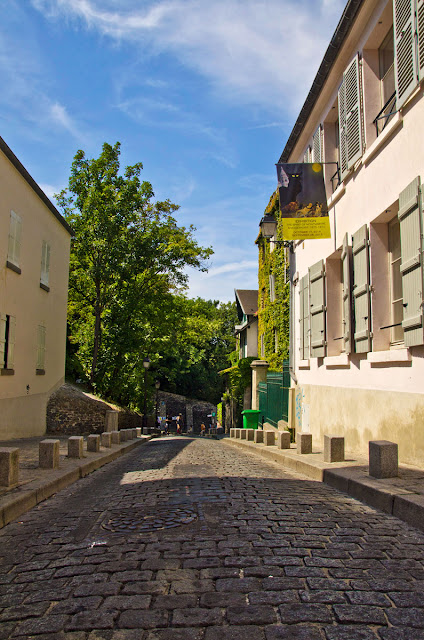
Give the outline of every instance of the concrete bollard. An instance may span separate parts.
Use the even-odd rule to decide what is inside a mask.
[[[312,433],[297,433],[297,453],[302,454],[308,454],[312,453]]]
[[[39,467],[45,469],[52,469],[59,468],[59,459],[60,461],[59,453],[60,441],[53,439],[47,439],[39,442]]]
[[[230,438],[235,438],[235,429],[231,428],[233,429],[230,429]]]
[[[87,451],[92,452],[99,452],[100,448],[100,435],[96,434],[92,434],[87,436]]]
[[[264,431],[261,429],[257,429],[259,430],[255,430],[254,437],[254,442],[257,443],[263,443],[264,439]]]
[[[121,432],[116,430],[111,432],[111,436],[112,444],[114,444],[119,445],[121,441],[120,438],[120,434]]]
[[[247,429],[244,429],[244,428],[239,431],[241,431],[240,435],[240,439],[245,440],[247,439]]]
[[[4,487],[10,487],[18,483],[19,469],[19,449],[10,447],[0,447],[0,485]]]
[[[264,430],[264,445],[267,446],[274,446],[275,444],[275,433],[274,431],[270,431]]]
[[[398,445],[389,441],[382,440],[380,441],[369,441],[369,475],[379,479],[394,477],[398,477]]]
[[[105,448],[110,448],[112,443],[112,432],[103,432],[101,435],[101,446]]]
[[[68,438],[68,458],[75,458],[79,459],[83,458],[83,436],[72,436]]]
[[[290,434],[289,432],[284,430],[285,431],[278,431],[277,434],[277,448],[280,449],[290,449]]]
[[[249,441],[254,442],[254,435],[255,429],[246,429],[247,434],[246,435],[246,440]]]
[[[235,437],[236,439],[240,439],[240,435],[241,429],[237,428],[235,430]]]
[[[332,435],[324,435],[324,462],[341,462],[345,460],[344,449],[345,451],[344,437]]]
[[[117,410],[107,410],[105,414],[105,431],[110,432],[111,432],[118,429],[118,425],[119,413]]]
[[[136,433],[136,438],[141,437],[142,433],[142,427],[141,429],[140,427],[135,429]]]
[[[126,442],[127,438],[127,435],[126,430],[122,429],[120,431],[119,429],[120,437],[120,441],[121,443]]]
[[[150,433],[150,428],[148,427],[143,427],[143,435],[149,435]]]

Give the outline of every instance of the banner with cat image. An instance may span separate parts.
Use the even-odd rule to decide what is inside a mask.
[[[277,170],[280,208],[282,220],[283,240],[322,239],[331,237],[323,170],[323,165],[319,163],[299,163],[283,164],[276,164]]]

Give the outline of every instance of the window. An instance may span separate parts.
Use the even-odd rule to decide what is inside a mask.
[[[274,329],[274,352],[277,353],[278,353],[279,340],[278,339],[278,333],[277,329]]]
[[[16,320],[13,316],[5,314],[0,314],[0,368],[3,375],[7,372],[13,372],[14,366],[15,327],[16,325]]]
[[[343,80],[338,92],[339,124],[340,166],[342,180],[363,154],[363,120],[361,102],[362,89],[361,88],[361,79],[359,55],[356,55],[347,68],[343,75]]]
[[[11,211],[10,220],[8,251],[7,266],[20,274],[20,258],[21,244],[22,222],[20,217],[13,211]]]
[[[275,295],[275,276],[274,274],[270,274],[269,279],[269,287],[270,292],[269,294],[271,303],[272,302],[274,302],[276,298]]]
[[[40,283],[40,287],[48,291],[49,291],[49,278],[50,256],[50,245],[44,240],[42,244],[41,268]]]
[[[418,82],[424,78],[424,4],[422,0],[394,0],[394,19],[395,81],[397,97],[397,108],[400,109],[415,89]]]
[[[394,51],[393,28],[391,28],[380,47],[378,51],[379,63],[380,93],[380,104],[381,110],[376,119],[377,135],[382,131],[394,115],[396,106],[395,74],[394,73]]]
[[[37,352],[36,373],[40,374],[44,373],[45,367],[45,359],[46,329],[44,325],[39,325],[37,329]]]
[[[390,288],[391,310],[391,324],[395,326],[391,326],[391,343],[398,343],[403,341],[403,336],[404,332],[402,327],[403,313],[403,301],[401,267],[400,225],[396,217],[389,225],[388,241],[389,255]]]
[[[264,358],[265,356],[265,345],[264,334],[261,334],[260,337],[260,352],[261,358]]]

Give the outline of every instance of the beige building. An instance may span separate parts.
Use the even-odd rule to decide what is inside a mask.
[[[293,278],[293,321],[291,325],[291,364],[296,392],[295,418],[297,429],[312,432],[315,445],[322,445],[324,434],[345,435],[347,450],[367,455],[369,440],[390,440],[398,443],[400,462],[422,465],[424,461],[424,358],[423,195],[424,169],[424,0],[349,0],[308,96],[282,154],[280,162],[323,162],[332,239],[296,241],[291,257]]]
[[[257,357],[258,353],[258,320],[257,316],[258,306],[258,290],[240,290],[235,290],[236,306],[239,324],[235,326],[235,330],[239,359],[250,357]]]
[[[2,196],[0,206],[0,440],[45,434],[46,426],[46,407],[49,396],[64,380],[68,275],[71,229],[63,218],[4,141],[0,137],[0,179],[2,186]]]

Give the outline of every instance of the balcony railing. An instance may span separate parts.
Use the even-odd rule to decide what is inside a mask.
[[[387,101],[383,107],[377,115],[373,122],[376,128],[376,133],[377,137],[380,135],[396,112],[396,92],[394,92]]]

